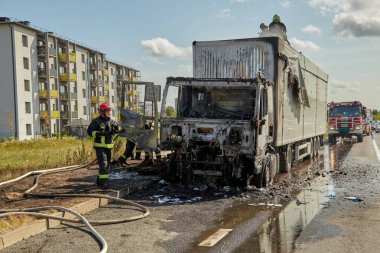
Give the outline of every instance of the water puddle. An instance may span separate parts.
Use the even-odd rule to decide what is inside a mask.
[[[310,185],[296,194],[296,199],[282,203],[276,198],[266,201],[252,200],[249,202],[258,202],[247,205],[247,202],[240,202],[225,211],[222,218],[217,226],[203,233],[194,243],[194,247],[190,252],[210,252],[219,251],[223,241],[219,242],[214,249],[198,246],[199,242],[204,240],[220,228],[234,229],[236,233],[240,233],[238,237],[238,242],[234,239],[237,245],[228,249],[224,248],[224,251],[233,252],[242,252],[289,253],[293,251],[295,242],[304,228],[315,216],[322,208],[328,207],[330,200],[335,198],[335,194],[333,181],[329,174],[334,170],[336,159],[336,155],[334,151],[330,151],[330,146],[324,145],[324,152],[323,165],[321,163],[322,175],[314,178],[310,183]],[[312,161],[299,164],[292,173],[279,176],[296,176],[302,173],[306,173],[314,165]],[[264,224],[256,228],[251,224],[260,217],[264,217]],[[242,227],[247,227],[245,233],[241,233]],[[233,236],[233,232],[225,238]]]

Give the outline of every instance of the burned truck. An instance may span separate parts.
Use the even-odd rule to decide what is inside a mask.
[[[160,124],[160,144],[162,149],[173,150],[169,166],[169,171],[184,182],[189,182],[196,177],[216,181],[226,185],[237,182],[252,184],[258,187],[265,187],[271,184],[276,173],[280,171],[289,172],[294,161],[308,157],[312,158],[317,156],[326,131],[327,113],[327,75],[281,37],[267,37],[214,41],[193,41],[193,77],[168,77],[163,96]],[[164,117],[165,107],[173,103],[177,113],[175,118]]]

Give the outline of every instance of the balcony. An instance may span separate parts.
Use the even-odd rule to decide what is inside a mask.
[[[133,82],[138,81],[138,77],[128,77],[128,79],[127,80],[131,82]]]
[[[71,115],[72,118],[78,118],[78,112],[72,112]]]
[[[60,76],[60,80],[63,81],[67,81],[68,75],[68,73],[61,73]],[[77,75],[73,73],[70,73],[70,81],[76,81],[77,79]]]
[[[46,79],[46,69],[44,68],[38,68],[38,73],[39,77],[45,77]]]
[[[57,76],[57,69],[50,69],[49,72],[50,77],[56,78]]]
[[[76,61],[76,56],[75,52],[70,52],[69,57],[69,61],[73,63],[77,62]]]
[[[121,101],[118,101],[117,104],[118,108],[119,107],[123,106],[121,105]],[[124,106],[127,107],[129,106],[128,100],[127,102],[126,100]]]
[[[128,80],[128,76],[126,75],[117,75],[117,79],[120,80]]]
[[[66,62],[67,60],[67,54],[65,53],[59,53],[58,57],[60,62]]]
[[[103,72],[103,73],[105,76],[109,76],[109,70],[108,69],[104,69]]]
[[[109,85],[110,84],[106,83],[104,85],[104,90],[107,91],[109,90]]]
[[[97,96],[91,96],[91,103],[97,103]]]
[[[60,99],[63,100],[68,100],[69,96],[69,93],[67,92],[61,92],[60,95]]]
[[[47,98],[48,96],[48,90],[39,90],[39,97],[42,98]]]
[[[69,112],[67,111],[61,111],[61,118],[64,119],[68,119],[69,117]]]
[[[50,97],[53,98],[58,98],[58,90],[50,90]]]
[[[45,46],[40,46],[42,47],[38,47],[37,50],[37,54],[41,56],[45,56],[46,54],[46,50]],[[56,56],[57,54],[56,49],[54,48],[50,48],[49,46],[48,51],[49,56]]]
[[[59,118],[59,111],[57,111],[53,110],[52,112],[51,110],[51,118]]]
[[[97,64],[95,63],[90,63],[90,69],[92,70],[96,70],[97,68]]]
[[[43,119],[48,119],[49,118],[49,114],[48,111],[40,111],[39,114],[40,118]]]
[[[77,100],[78,98],[78,94],[75,92],[71,92],[71,99],[73,100]]]
[[[136,90],[128,90],[127,94],[130,95],[137,95],[138,93],[138,91]]]
[[[92,113],[91,115],[91,119],[94,119],[98,117],[100,115],[97,113]]]
[[[66,62],[67,60],[68,55],[65,53],[59,53],[59,61],[62,62]],[[70,52],[69,55],[69,61],[73,63],[77,62],[76,61],[76,56],[75,52]]]

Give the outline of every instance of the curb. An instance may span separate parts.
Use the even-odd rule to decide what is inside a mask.
[[[48,230],[61,224],[61,221],[58,220],[42,219],[29,224],[19,227],[12,231],[0,236],[0,250],[12,245],[18,242]],[[92,198],[88,200],[75,205],[69,208],[81,214],[87,213],[107,204],[112,201],[106,199]],[[115,197],[123,197],[128,195],[129,189],[120,190],[107,194]],[[61,212],[56,212],[51,215],[68,218],[75,218],[75,216],[69,213]]]

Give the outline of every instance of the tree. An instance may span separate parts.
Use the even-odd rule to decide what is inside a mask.
[[[379,111],[377,109],[373,109],[372,112],[373,115],[376,115]]]
[[[167,106],[165,109],[165,114],[164,116],[173,118],[176,117],[176,112],[174,107],[172,106]]]
[[[15,128],[15,123],[13,119],[13,115],[12,115],[11,111],[7,111],[7,126],[10,132],[10,136],[14,136]]]

